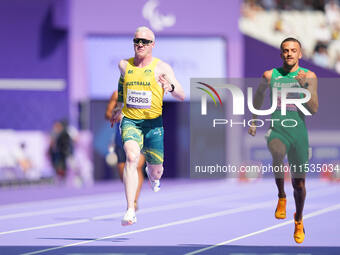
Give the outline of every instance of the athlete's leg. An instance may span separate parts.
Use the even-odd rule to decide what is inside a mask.
[[[295,134],[295,139],[294,146],[289,150],[288,155],[288,161],[291,167],[292,183],[294,190],[294,196],[296,208],[296,212],[294,215],[295,226],[294,235],[294,240],[298,243],[302,243],[305,238],[305,234],[303,222],[303,210],[306,196],[305,179],[306,171],[308,168],[308,164],[309,156],[308,150],[309,146],[307,130],[305,127],[300,129],[296,129]]]
[[[145,135],[144,146],[143,150],[146,158],[147,164],[146,172],[147,172],[152,188],[157,193],[160,189],[160,179],[163,173],[164,148],[163,139],[164,134],[164,130],[162,126],[162,122],[160,118],[159,118],[152,121],[154,126],[152,128],[145,131]]]
[[[138,200],[140,193],[144,180],[144,173],[143,171],[145,163],[145,158],[143,154],[140,154],[140,155],[137,167],[138,177],[138,185],[136,194],[134,204],[135,202],[135,209],[139,208],[138,207]]]
[[[296,221],[300,221],[302,220],[302,216],[306,194],[305,182],[305,178],[292,178],[292,183],[294,190],[294,194],[296,209],[295,219]]]
[[[124,149],[122,144],[116,144],[115,147],[115,152],[117,156],[118,160],[117,168],[119,176],[121,181],[123,181],[124,168],[125,168],[126,157]]]
[[[138,178],[138,185],[134,203],[135,203],[135,208],[137,211],[138,207],[138,201],[140,193],[144,180],[144,175],[143,171],[145,163],[145,158],[142,153],[140,156],[139,161],[137,166]],[[123,177],[125,165],[125,163],[121,162],[123,163],[118,163],[117,167],[121,181],[123,181]]]
[[[294,190],[294,196],[296,208],[296,212],[294,215],[295,228],[294,233],[294,238],[295,242],[300,243],[304,241],[305,237],[305,233],[304,226],[302,218],[303,218],[303,212],[304,204],[306,196],[305,179],[306,178],[301,178],[301,174],[300,173],[298,178],[295,178],[292,175],[292,183]]]
[[[117,166],[118,171],[119,175],[121,181],[123,181],[123,176],[124,172],[125,164],[124,162],[120,162],[122,163],[118,163]]]
[[[284,159],[286,152],[286,146],[280,139],[276,138],[274,138],[268,143],[268,147],[271,153],[273,162],[273,167],[275,168],[276,167],[280,169],[283,169],[284,163]],[[284,189],[284,174],[283,170],[278,172],[274,171],[275,179],[278,190],[278,197],[281,198],[285,198],[286,196]]]
[[[151,164],[147,162],[147,165],[151,181],[160,180],[163,173],[163,164]]]
[[[163,165],[161,164],[151,164],[151,163],[147,161],[146,173],[147,173],[151,186],[154,192],[158,192],[160,189],[160,179],[163,173]]]
[[[308,138],[305,134],[305,138],[302,132],[297,143],[297,146],[291,149],[291,150],[288,154],[288,160],[291,167],[292,183],[294,190],[294,196],[295,200],[296,210],[295,220],[300,221],[302,218],[304,205],[306,194],[305,181],[306,169],[305,169],[308,164]]]
[[[140,121],[136,120],[129,119],[124,117],[121,122],[120,128],[126,160],[123,177],[123,181],[125,185],[125,192],[128,205],[128,209],[134,210],[134,203],[136,196],[138,185],[138,175],[137,168],[140,155],[140,151],[143,146],[143,136],[142,131],[140,127]]]
[[[139,159],[137,168],[138,172],[138,186],[136,195],[135,200],[135,209],[137,209],[138,200],[140,192],[144,179],[143,169],[144,167],[145,162],[145,158],[143,154],[140,154],[140,158]],[[125,152],[123,147],[116,145],[115,147],[115,151],[118,157],[118,162],[117,167],[120,179],[123,181],[123,177],[126,159],[126,157]]]
[[[140,148],[137,142],[133,140],[129,140],[124,143],[124,148],[126,155],[126,162],[124,170],[123,181],[125,185],[125,193],[127,201],[127,206],[129,210],[130,208],[134,210],[134,203],[136,196],[138,185],[138,175],[137,168],[138,162],[140,155]]]

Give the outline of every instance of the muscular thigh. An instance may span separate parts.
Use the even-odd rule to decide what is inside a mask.
[[[286,153],[289,149],[290,148],[290,144],[288,140],[283,135],[276,131],[270,129],[267,134],[266,139],[267,137],[267,145],[274,159],[279,160],[283,160],[284,157]]]
[[[304,178],[305,174],[309,167],[308,163],[309,159],[309,148],[308,135],[306,131],[301,130],[301,133],[297,134],[295,138],[295,142],[291,149],[289,150],[288,155],[288,161],[291,168],[291,173],[293,178]]]
[[[130,119],[124,117],[121,123],[120,130],[121,128],[121,135],[123,143],[124,145],[127,141],[131,140],[135,141],[139,146],[140,149],[144,148],[143,147],[143,133],[141,128],[138,124],[138,121],[137,121]]]
[[[144,139],[144,143],[143,152],[145,156],[147,163],[155,165],[162,164],[164,160],[164,145],[163,141],[164,137],[164,131],[163,127],[156,127],[148,130],[145,134]]]

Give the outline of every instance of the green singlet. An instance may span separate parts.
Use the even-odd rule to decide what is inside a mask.
[[[273,88],[277,88],[278,92],[278,103],[277,108],[271,116],[272,119],[278,119],[278,121],[272,121],[273,125],[268,131],[266,135],[267,143],[268,143],[274,139],[278,139],[286,146],[286,150],[292,176],[296,178],[296,174],[304,174],[308,167],[309,151],[309,145],[307,129],[305,123],[305,115],[293,104],[287,104],[286,109],[286,115],[281,115],[281,88],[299,88],[301,87],[299,83],[295,78],[300,70],[308,73],[308,69],[299,67],[295,72],[287,73],[281,68],[274,68],[272,74],[270,82],[270,93],[272,99],[272,92]],[[291,99],[304,97],[299,93],[288,93],[287,98]]]

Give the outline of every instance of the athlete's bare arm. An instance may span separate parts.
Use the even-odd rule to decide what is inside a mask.
[[[116,91],[118,90],[114,91],[107,105],[105,114],[105,118],[106,120],[110,120],[112,116],[112,112],[113,110],[116,106],[118,98],[118,91]]]
[[[171,84],[175,85],[174,86],[174,91],[171,92],[171,95],[175,98],[181,101],[183,101],[185,97],[184,91],[181,85],[176,78],[173,70],[170,65],[162,61],[159,61],[156,67],[155,73],[156,77],[156,79],[160,84],[164,90],[165,94],[172,90],[172,88]]]
[[[300,70],[297,76],[295,77],[303,88],[305,88],[310,91],[311,95],[311,99],[306,103],[306,105],[309,111],[313,114],[315,114],[318,110],[319,103],[318,102],[318,95],[317,91],[318,83],[317,77],[315,73],[311,71],[305,72],[301,70]]]
[[[266,89],[269,88],[271,78],[273,70],[267,70],[269,71],[265,71],[263,75],[260,83],[256,91],[253,102],[253,105],[255,109],[260,109],[262,106],[264,100],[265,94]],[[256,134],[256,127],[257,126],[253,125],[249,128],[248,132],[250,135],[255,136]],[[257,114],[253,114],[253,119],[255,119],[257,118]]]
[[[123,107],[123,98],[122,100],[123,94],[123,88],[122,83],[125,75],[125,71],[127,66],[128,60],[124,59],[119,62],[118,67],[120,71],[120,78],[118,86],[117,102],[115,107],[112,111],[112,115],[110,120],[111,124],[111,127],[113,127],[113,124],[120,121],[122,109]]]

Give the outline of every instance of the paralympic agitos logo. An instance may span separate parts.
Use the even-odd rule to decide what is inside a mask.
[[[247,105],[250,112],[258,116],[266,116],[270,115],[275,111],[280,108],[282,117],[287,115],[287,108],[291,108],[293,107],[301,112],[305,115],[312,115],[303,104],[309,101],[311,97],[310,91],[304,88],[298,87],[281,87],[280,92],[277,87],[272,88],[272,104],[270,108],[263,110],[255,109],[253,102],[253,87],[247,87]],[[252,119],[248,120],[244,119],[241,121],[235,122],[231,119],[213,119],[213,127],[220,125],[230,125],[230,127],[237,125],[243,125],[244,127],[254,125],[258,128],[264,126],[265,121],[270,122],[273,127],[274,123],[280,121],[282,126],[287,127],[293,127],[297,126],[297,120],[288,118],[286,119]],[[232,98],[232,114],[240,116],[245,114],[245,97],[242,91],[238,86],[231,84],[218,85],[218,89],[226,89],[231,92]],[[217,105],[217,99],[221,107],[223,104],[220,95],[213,86],[202,82],[196,82],[205,87],[195,87],[204,92],[201,96],[201,115],[207,115],[207,96],[208,94],[213,101],[216,107]],[[293,94],[302,95],[304,97],[292,98],[288,97]]]

